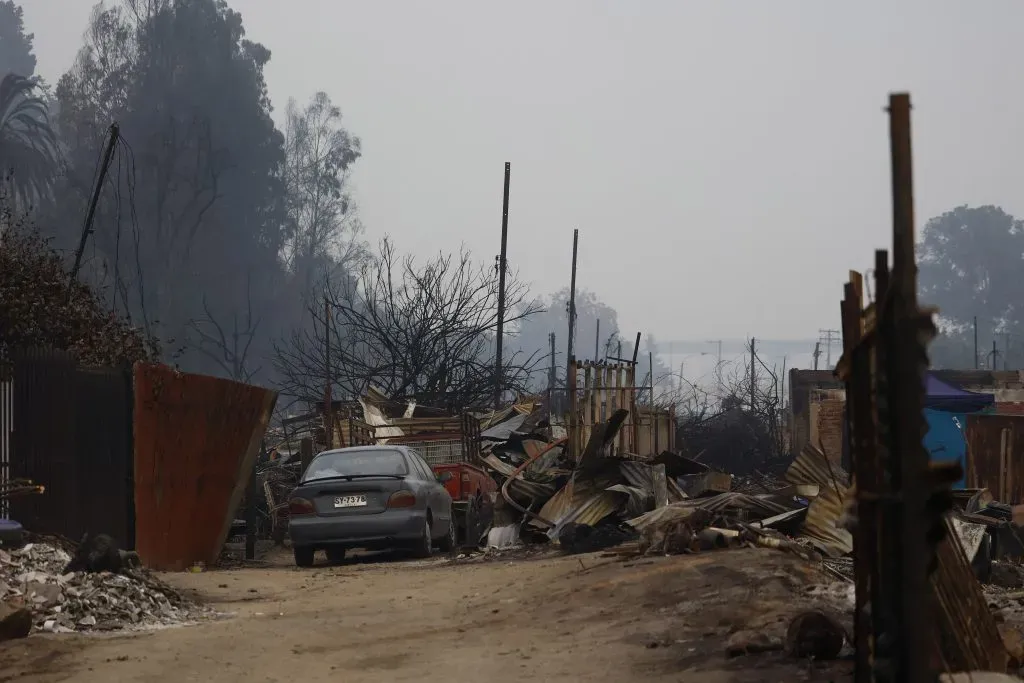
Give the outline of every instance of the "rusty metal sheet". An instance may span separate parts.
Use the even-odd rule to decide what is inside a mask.
[[[277,396],[275,391],[212,377],[179,373],[166,365],[137,363],[134,370],[135,390],[135,494],[137,551],[146,566],[160,570],[179,571],[197,562],[215,563],[219,556],[251,472]]]
[[[940,660],[946,671],[967,671],[972,670],[1007,671],[1011,659],[1004,645],[994,618],[988,607],[983,591],[972,570],[962,547],[956,540],[956,531],[948,517],[946,523],[946,536],[937,547],[937,570],[931,575],[930,587],[938,618],[935,631],[933,656]]]
[[[605,490],[594,494],[584,499],[582,503],[574,503],[563,515],[551,520],[556,524],[548,533],[549,538],[556,538],[563,527],[570,523],[584,524],[594,526],[607,517],[623,508],[629,498],[628,494],[613,490]]]
[[[831,556],[849,555],[853,549],[853,538],[849,531],[836,525],[838,520],[842,517],[849,497],[848,476],[846,472],[831,461],[817,448],[808,443],[794,460],[786,474],[786,481],[792,484],[818,484],[820,493],[809,505],[803,528],[804,535],[817,547]]]
[[[971,488],[988,488],[998,501],[1012,505],[1024,503],[1024,415],[987,415],[968,415],[966,432],[967,450],[965,467],[966,473],[966,487]]]

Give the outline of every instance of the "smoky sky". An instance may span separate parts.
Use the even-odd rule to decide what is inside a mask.
[[[1014,213],[1024,212],[1020,194],[1024,85],[1019,77],[1019,29],[1024,21],[1024,4],[1018,0],[827,3],[821,2],[522,1],[348,2],[329,0],[230,0],[243,15],[249,36],[274,52],[266,76],[279,119],[290,96],[302,101],[323,89],[342,107],[347,127],[364,142],[352,187],[371,241],[390,233],[404,250],[427,254],[467,246],[485,260],[499,249],[503,163],[512,162],[509,261],[539,294],[568,286],[573,228],[580,228],[579,282],[617,309],[622,329],[651,331],[661,339],[815,338],[820,328],[837,328],[842,284],[850,268],[869,268],[874,250],[890,244],[891,212],[886,101],[890,91],[909,91],[913,101],[917,224],[956,205],[995,203]],[[27,29],[35,33],[40,74],[53,83],[72,63],[93,4],[87,0],[23,0]]]

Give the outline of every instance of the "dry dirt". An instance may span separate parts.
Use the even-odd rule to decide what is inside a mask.
[[[799,559],[774,550],[744,549],[674,557],[624,559],[600,555],[480,561],[396,561],[393,557],[302,571],[290,566],[284,554],[273,557],[268,567],[165,576],[169,581],[232,616],[199,625],[124,636],[36,636],[0,645],[0,682],[17,679],[26,683],[111,681],[180,682],[343,681],[347,683],[414,680],[422,683],[472,681],[626,681],[830,681],[849,680],[850,662],[793,662],[779,652],[726,658],[725,642],[759,634],[779,639],[794,611],[823,601],[810,586],[831,581]]]

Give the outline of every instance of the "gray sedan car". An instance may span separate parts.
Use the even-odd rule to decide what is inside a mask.
[[[324,451],[313,458],[289,500],[289,529],[296,564],[301,567],[312,566],[316,550],[324,549],[331,563],[341,562],[348,548],[382,549],[410,548],[420,557],[431,556],[435,543],[443,550],[451,550],[455,544],[455,527],[452,517],[452,499],[425,461],[412,449],[402,446],[361,446]]]

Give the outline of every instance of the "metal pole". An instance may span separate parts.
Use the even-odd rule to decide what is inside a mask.
[[[600,319],[598,318],[596,322],[595,339],[595,353],[594,358],[595,362],[600,361],[600,355],[599,351],[600,343]]]
[[[264,441],[260,451],[260,456],[254,464],[250,474],[246,495],[246,529],[245,558],[250,561],[255,559],[255,555],[257,532],[257,496],[259,489],[257,472],[259,462],[266,456],[266,446]]]
[[[979,369],[978,339],[977,316],[974,316],[973,320],[974,342],[974,368]]]
[[[575,297],[576,289],[577,260],[578,238],[578,229],[574,230],[571,275],[570,292],[570,296],[568,304],[568,335],[567,358],[567,377],[574,360],[574,331],[576,319]]]
[[[324,400],[324,416],[323,420],[325,431],[325,443],[326,449],[331,449],[333,443],[332,394],[331,365],[330,361],[331,355],[330,338],[331,330],[331,316],[329,299],[325,293],[324,298],[325,324],[325,377]]]
[[[549,413],[553,415],[557,412],[554,405],[554,400],[556,380],[556,368],[555,345],[556,341],[555,332],[549,333],[550,356],[549,365],[548,384],[549,394],[548,407]]]
[[[750,361],[751,365],[750,372],[750,384],[749,388],[751,412],[755,412],[755,398],[756,376],[756,340],[752,336],[750,344]]]
[[[508,209],[509,203],[510,173],[510,162],[506,162],[504,168],[504,181],[500,255],[498,261],[499,278],[498,287],[498,302],[496,344],[496,354],[494,384],[494,410],[500,409],[502,401],[503,377],[503,330],[505,310],[505,281],[507,266]]]
[[[73,282],[76,278],[80,267],[88,237],[92,232],[92,225],[99,199],[107,172],[111,163],[116,143],[119,138],[119,127],[117,123],[110,125],[108,142],[104,151],[102,164],[88,209],[79,245],[77,249],[73,266],[70,277]]]

